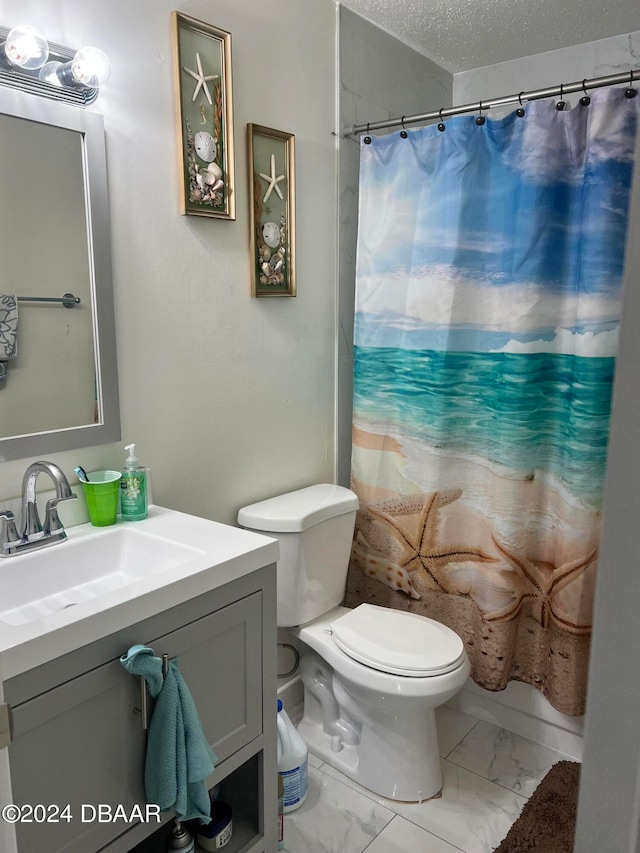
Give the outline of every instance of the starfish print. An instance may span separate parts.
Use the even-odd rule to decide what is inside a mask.
[[[514,589],[515,601],[499,610],[483,614],[484,619],[488,621],[503,622],[509,621],[516,617],[526,600],[532,601],[532,616],[545,628],[552,623],[572,634],[588,634],[591,629],[591,624],[582,624],[573,620],[563,611],[557,595],[581,576],[593,562],[597,554],[597,549],[592,550],[588,555],[563,564],[558,567],[543,561],[535,561],[513,554],[492,537],[496,547],[515,569],[521,583],[519,591]]]
[[[391,515],[374,507],[368,507],[371,513],[391,528],[394,535],[400,542],[403,552],[397,562],[400,567],[408,572],[419,570],[423,571],[431,588],[450,593],[457,593],[456,589],[448,579],[445,567],[450,563],[473,561],[478,562],[495,562],[495,558],[488,555],[478,548],[461,544],[437,545],[438,512],[440,507],[455,500],[461,494],[458,490],[454,497],[444,500],[439,492],[432,493],[424,502],[421,510],[416,533],[412,535],[399,525]]]
[[[201,87],[208,101],[209,105],[212,105],[212,99],[206,82],[218,79],[218,75],[211,75],[205,76],[203,71],[201,59],[199,53],[196,53],[196,61],[197,73],[183,65],[183,70],[194,79],[197,81],[192,98],[192,102],[195,102]]]
[[[263,199],[263,203],[266,203],[274,188],[280,199],[283,199],[283,195],[278,185],[282,181],[285,179],[285,175],[276,176],[275,154],[271,154],[270,161],[270,168],[271,174],[269,175],[263,173],[259,173],[259,176],[263,179],[268,182],[269,186],[267,188]]]
[[[422,491],[405,495],[396,495],[380,499],[359,510],[357,516],[357,527],[373,550],[385,555],[392,560],[398,560],[403,555],[403,546],[397,538],[395,529],[387,525],[381,525],[371,511],[372,509],[399,520],[398,517],[419,514],[422,510],[428,495]],[[457,488],[439,490],[439,509],[457,500],[463,492]]]

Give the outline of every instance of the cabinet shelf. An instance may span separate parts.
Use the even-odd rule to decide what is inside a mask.
[[[264,836],[260,829],[260,801],[261,789],[260,772],[263,759],[262,752],[257,752],[220,782],[219,798],[230,804],[232,808],[233,831],[231,839],[224,848],[225,853],[261,853],[265,851]],[[166,839],[171,831],[173,824],[173,820],[143,842],[132,849],[129,853],[166,853]],[[185,824],[195,837],[199,824],[188,822]],[[207,853],[203,847],[196,845],[197,853]],[[276,815],[272,815],[273,823],[276,824]]]
[[[233,831],[231,839],[223,849],[227,853],[248,853],[248,851],[253,850],[256,844],[261,840],[263,836],[257,832],[256,827],[255,820],[241,811],[234,809],[233,816]],[[207,853],[204,848],[196,843],[196,850],[199,853]]]

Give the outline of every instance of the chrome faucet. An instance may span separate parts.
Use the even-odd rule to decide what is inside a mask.
[[[58,515],[57,507],[60,502],[77,499],[64,473],[56,464],[44,461],[40,461],[30,464],[24,475],[22,485],[22,532],[18,533],[12,511],[0,511],[0,519],[5,519],[0,558],[13,556],[26,551],[53,545],[66,539],[66,533]],[[54,484],[56,496],[47,502],[44,524],[40,522],[36,498],[36,483],[40,473],[47,473]]]

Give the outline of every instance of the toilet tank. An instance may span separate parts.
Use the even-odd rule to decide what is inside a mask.
[[[242,527],[263,533],[278,540],[280,552],[277,568],[277,625],[283,627],[305,624],[341,604],[344,595],[358,502],[357,496],[350,490],[337,485],[319,484],[285,494],[242,508],[238,515],[238,522]]]

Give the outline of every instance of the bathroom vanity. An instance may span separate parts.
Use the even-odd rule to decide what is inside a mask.
[[[22,808],[22,820],[12,825],[0,820],[0,847],[5,851],[63,853],[117,853],[164,850],[164,837],[172,812],[141,822],[134,806],[144,807],[145,710],[140,680],[127,673],[118,658],[137,642],[152,647],[156,655],[176,658],[218,762],[206,785],[221,785],[220,796],[233,807],[233,836],[224,851],[270,853],[276,849],[277,779],[275,723],[276,667],[275,565],[279,552],[275,541],[249,532],[152,506],[146,521],[97,530],[86,524],[69,530],[69,542],[50,548],[50,564],[63,560],[75,566],[77,587],[0,612],[0,666],[4,707],[11,720],[10,743],[0,751],[0,805],[13,803]],[[110,556],[121,583],[113,578],[105,592],[79,582],[86,554],[109,550],[117,539],[120,551]],[[14,575],[24,560],[24,584],[29,586],[28,572],[41,568],[18,556],[0,565]],[[144,548],[158,549],[157,571],[139,569],[145,561]],[[172,556],[165,565],[159,556],[162,551]],[[39,607],[53,612],[33,617]],[[5,606],[0,575],[0,608]],[[79,600],[64,604],[65,596]],[[38,555],[44,565],[48,553]]]

